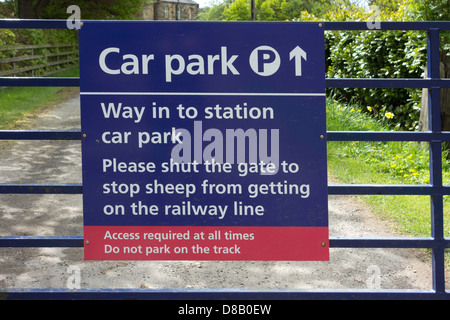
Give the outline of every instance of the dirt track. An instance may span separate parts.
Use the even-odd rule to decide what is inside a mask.
[[[175,261],[140,262],[131,261],[113,262],[97,262],[83,261],[83,248],[0,248],[0,288],[65,288],[72,285],[74,270],[80,270],[81,288],[235,288],[262,289],[284,288],[295,289],[342,289],[353,288],[362,289],[371,288],[394,289],[431,289],[431,258],[422,251],[405,249],[330,249],[330,262],[235,262]],[[53,236],[82,236],[82,195],[0,195],[0,236]],[[79,141],[17,141],[0,148],[0,183],[81,183],[81,147]],[[329,196],[329,224],[331,237],[397,236],[389,223],[379,220],[363,205],[347,196]],[[35,118],[30,127],[38,129],[80,129],[79,98],[77,97]]]

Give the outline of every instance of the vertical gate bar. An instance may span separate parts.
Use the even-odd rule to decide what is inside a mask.
[[[432,28],[427,32],[427,65],[429,78],[434,79],[440,78],[440,29]],[[443,184],[442,177],[442,141],[438,140],[430,141],[429,153],[430,151],[430,181],[432,186],[441,188]],[[443,224],[443,195],[434,195],[430,197],[431,205],[431,235],[435,241],[442,244],[444,227]],[[445,249],[442,247],[434,247],[432,250],[432,273],[433,289],[437,292],[445,292],[445,268],[444,257]],[[440,133],[442,129],[441,120],[441,110],[440,101],[441,89],[438,87],[431,87],[428,91],[429,119],[429,128],[434,133]]]

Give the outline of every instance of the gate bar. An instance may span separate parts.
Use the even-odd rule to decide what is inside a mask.
[[[417,185],[370,185],[353,184],[349,185],[328,185],[328,195],[422,195],[427,196],[450,195],[450,186]],[[73,183],[65,184],[50,184],[33,184],[0,184],[0,194],[82,194],[82,184]]]
[[[395,132],[383,131],[327,131],[327,141],[415,141],[422,142],[443,141],[450,142],[450,132],[420,132],[398,131]],[[0,130],[0,140],[81,140],[81,130]]]
[[[385,237],[369,238],[365,237],[353,238],[330,237],[330,248],[431,248],[450,248],[450,239],[439,240],[429,237]],[[0,247],[83,247],[83,236],[9,236],[0,238]]]
[[[331,31],[331,30],[338,31],[375,31],[373,32],[391,30],[411,30],[415,31],[426,30],[433,28],[449,30],[449,21],[381,21],[380,24],[381,28],[379,29],[368,30],[368,22],[364,21],[314,21],[323,24],[324,30]],[[13,29],[67,29],[67,20],[27,19],[4,19],[0,21],[0,28]],[[136,21],[128,21],[130,24]],[[183,21],[179,21],[179,23],[183,23]],[[204,23],[200,21],[197,23]]]
[[[327,78],[325,81],[327,88],[429,88],[433,87],[450,88],[450,79],[440,79],[394,78],[396,79],[388,78],[360,79],[355,78]],[[25,86],[41,86],[64,87],[80,87],[79,77],[37,77],[33,78],[29,77],[0,77],[0,86],[2,87]]]
[[[17,300],[50,300],[54,299],[67,300],[90,300],[94,299],[109,300],[129,299],[164,300],[226,300],[230,301],[237,300],[300,300],[304,299],[313,300],[334,300],[338,297],[347,300],[365,300],[369,299],[386,300],[404,300],[406,296],[410,300],[448,300],[448,294],[431,290],[378,290],[374,291],[361,289],[343,290],[289,290],[285,289],[269,290],[220,289],[101,289],[81,289],[77,290],[63,289],[13,289],[6,292],[0,292],[0,299]]]

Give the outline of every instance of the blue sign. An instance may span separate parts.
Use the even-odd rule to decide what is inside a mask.
[[[127,260],[185,259],[208,260],[328,260],[328,238],[324,50],[323,28],[317,23],[233,23],[140,21],[136,22],[85,22],[80,32],[80,62],[84,215],[86,259]]]

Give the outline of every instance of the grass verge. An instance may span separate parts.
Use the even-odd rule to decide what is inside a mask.
[[[349,142],[329,141],[328,146],[328,168],[330,175],[341,183],[350,184],[430,184],[428,144],[413,142],[367,142],[357,141]],[[368,195],[359,197],[375,212],[382,218],[394,222],[398,233],[405,236],[426,237],[431,235],[430,196],[400,195]],[[385,131],[389,130],[382,121],[378,121],[354,107],[341,104],[331,99],[327,99],[327,131]],[[446,237],[450,237],[450,197],[444,196],[444,232]],[[444,153],[443,158],[443,178],[444,184],[450,184],[450,164]],[[450,260],[447,256],[447,269],[450,265]]]
[[[0,90],[0,129],[10,129],[15,128],[20,129],[26,127],[27,119],[33,116],[44,109],[53,107],[62,101],[72,96],[79,91],[79,88],[53,87],[11,87]],[[79,74],[78,66],[73,68],[53,75],[55,77],[77,77]]]

